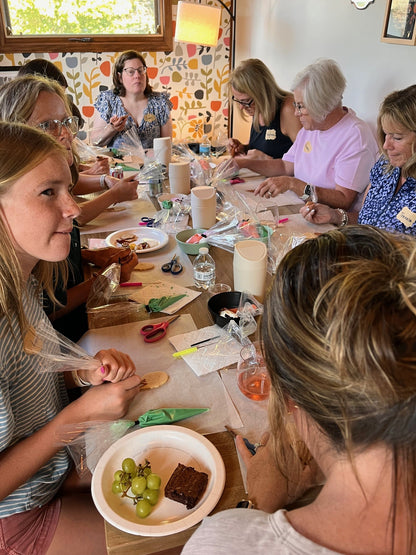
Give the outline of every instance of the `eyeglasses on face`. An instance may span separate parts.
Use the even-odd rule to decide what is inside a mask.
[[[124,68],[123,71],[124,72],[130,77],[132,77],[134,76],[136,72],[141,75],[145,74],[147,70],[147,67],[145,66],[140,66],[142,67],[135,68],[127,67],[129,68]]]
[[[306,107],[302,104],[301,103],[293,102],[293,107],[294,105],[295,112],[304,113],[307,111]]]
[[[247,101],[242,101],[238,99],[233,96],[232,95],[232,100],[237,103],[246,108],[250,107],[254,100],[252,99],[251,99]]]
[[[79,118],[75,116],[71,116],[64,119],[62,121],[54,119],[48,120],[38,124],[37,127],[41,129],[45,132],[58,138],[61,135],[63,127],[73,134],[75,135],[79,130]]]

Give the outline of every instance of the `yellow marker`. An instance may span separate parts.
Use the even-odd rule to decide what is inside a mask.
[[[179,358],[183,356],[197,351],[198,350],[197,347],[192,347],[187,349],[173,353],[172,357],[173,356],[175,358]]]

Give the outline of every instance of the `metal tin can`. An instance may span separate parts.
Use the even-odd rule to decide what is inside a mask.
[[[148,183],[149,187],[149,196],[151,197],[155,197],[163,192],[163,186],[162,182],[158,179],[149,179]]]
[[[122,166],[121,165],[117,165],[111,168],[110,169],[110,175],[113,177],[120,179],[122,179],[124,175]]]

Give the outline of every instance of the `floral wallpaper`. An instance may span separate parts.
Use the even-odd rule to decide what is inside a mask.
[[[154,90],[169,93],[173,106],[172,116],[173,122],[173,140],[199,141],[205,132],[213,140],[220,134],[227,135],[228,121],[228,83],[230,71],[230,50],[231,20],[226,10],[222,9],[222,19],[217,47],[207,47],[191,44],[173,43],[174,50],[170,52],[142,52],[146,62],[150,82]],[[56,64],[66,77],[69,86],[67,90],[80,110],[86,122],[81,137],[88,139],[88,132],[94,111],[93,103],[100,92],[112,87],[111,76],[113,63],[119,52],[109,53],[67,53],[23,54],[0,53],[0,75],[2,66],[18,66],[33,58],[45,58]],[[173,34],[175,25],[176,5],[173,5]],[[232,0],[227,0],[226,4],[229,8]]]

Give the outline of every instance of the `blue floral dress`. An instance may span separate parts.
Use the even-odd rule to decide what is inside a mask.
[[[125,132],[134,127],[140,140],[144,149],[153,148],[153,139],[161,136],[161,127],[166,124],[173,106],[167,93],[162,93],[152,92],[148,98],[148,104],[144,112],[142,121],[137,125],[132,117],[128,114],[123,105],[121,98],[115,94],[111,89],[100,93],[94,105],[104,121],[108,124],[112,116],[128,116],[124,131],[119,133],[113,137],[107,146],[118,149],[123,145]]]
[[[366,198],[359,214],[358,223],[371,225],[379,228],[402,233],[416,235],[416,179],[408,177],[405,182],[397,193],[395,193],[396,188],[401,172],[400,168],[394,168],[391,172],[385,173],[385,169],[388,163],[387,158],[381,157],[373,167],[370,173],[370,181],[371,185],[368,191]]]

